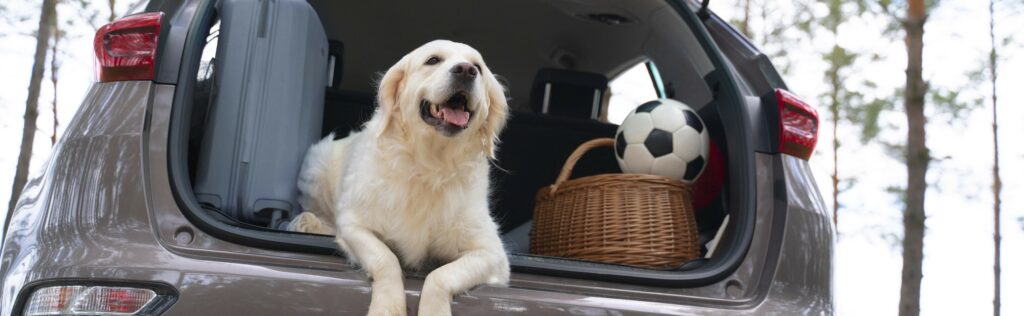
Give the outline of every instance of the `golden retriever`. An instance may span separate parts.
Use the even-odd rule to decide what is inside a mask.
[[[402,267],[420,270],[430,264],[444,264],[428,274],[420,294],[419,315],[450,315],[452,296],[484,283],[503,285],[509,280],[509,264],[494,221],[489,214],[489,159],[493,159],[498,135],[504,125],[508,111],[504,90],[477,51],[468,45],[444,40],[436,40],[423,45],[405,56],[386,72],[379,85],[377,110],[362,130],[337,141],[331,134],[309,149],[299,179],[304,212],[291,223],[289,228],[295,231],[336,235],[337,242],[352,261],[361,265],[372,280],[372,292],[368,315],[405,315],[406,309]]]

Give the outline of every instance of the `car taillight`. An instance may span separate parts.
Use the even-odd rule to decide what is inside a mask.
[[[780,140],[779,148],[781,152],[790,155],[807,160],[813,153],[817,142],[818,122],[818,115],[815,109],[790,92],[782,89],[776,89],[775,94],[778,104],[780,122],[779,126]]]
[[[155,300],[158,296],[153,290],[144,288],[101,286],[53,286],[37,289],[29,299],[23,314],[28,316],[41,315],[133,315],[142,311]]]
[[[153,12],[129,16],[110,23],[100,28],[97,32],[94,39],[94,48],[96,60],[96,67],[97,81],[102,82],[136,80],[153,80],[155,71],[155,60],[158,44],[163,12]]]

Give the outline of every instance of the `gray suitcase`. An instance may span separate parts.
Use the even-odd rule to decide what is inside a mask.
[[[194,190],[200,203],[241,221],[266,227],[276,227],[282,220],[296,216],[301,210],[297,200],[296,179],[307,148],[320,137],[325,89],[328,75],[328,44],[325,32],[315,12],[304,0],[222,0],[218,5],[221,22],[215,73],[218,85],[199,152]]]

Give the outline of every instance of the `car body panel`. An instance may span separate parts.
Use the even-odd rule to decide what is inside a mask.
[[[22,204],[12,221],[12,231],[3,250],[3,315],[9,315],[23,285],[43,280],[82,279],[159,282],[173,286],[179,293],[178,301],[167,311],[167,315],[230,314],[274,315],[279,314],[359,314],[366,310],[370,288],[365,275],[347,265],[341,257],[303,254],[246,247],[215,239],[190,225],[173,201],[166,174],[166,136],[173,86],[141,82],[95,83],[46,172],[32,180]],[[799,310],[815,313],[831,311],[831,282],[831,256],[818,255],[831,252],[831,243],[805,242],[807,238],[832,238],[830,221],[806,169],[806,162],[792,157],[757,154],[759,201],[758,223],[750,253],[735,274],[719,283],[697,288],[664,288],[515,273],[509,288],[481,286],[454,300],[453,311],[466,314],[515,313],[534,315],[575,313],[637,315],[790,312]],[[406,282],[409,306],[415,306],[423,274],[412,273]],[[770,244],[781,237],[781,252],[774,254]],[[772,201],[789,201],[787,209],[777,209]],[[774,195],[785,192],[784,200]],[[784,227],[811,227],[806,230]]]
[[[32,176],[14,212],[0,256],[0,316],[15,314],[18,302],[28,296],[23,289],[39,282],[59,280],[139,281],[163,283],[177,290],[177,300],[166,315],[240,314],[263,315],[302,314],[362,314],[367,310],[370,288],[366,276],[337,255],[324,255],[251,247],[219,239],[201,230],[187,219],[173,193],[169,171],[168,135],[176,86],[151,82],[95,83],[41,173]],[[596,315],[763,314],[834,314],[832,273],[835,229],[805,160],[760,150],[753,152],[756,187],[755,224],[749,249],[736,270],[719,282],[697,287],[661,287],[515,272],[508,287],[479,286],[453,300],[455,314]],[[199,1],[175,2],[175,33],[183,36]],[[405,283],[410,309],[415,309],[424,273],[410,271]],[[180,67],[176,65],[158,73],[159,81],[171,82]],[[750,95],[747,99],[753,108],[757,103]],[[739,82],[745,91],[754,86]]]
[[[2,304],[4,316],[9,314],[16,295],[24,284],[45,278],[74,277],[93,277],[80,271],[86,267],[157,266],[162,262],[161,256],[132,256],[157,253],[155,236],[149,224],[145,203],[143,171],[141,167],[143,123],[153,84],[148,82],[120,82],[92,85],[78,112],[67,128],[41,173],[33,176],[26,186],[12,217],[0,257],[0,274],[3,278]],[[125,256],[131,256],[131,260],[118,260]]]

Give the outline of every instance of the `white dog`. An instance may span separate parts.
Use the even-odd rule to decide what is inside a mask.
[[[310,148],[298,182],[305,211],[289,227],[295,231],[337,235],[336,240],[351,260],[361,265],[372,280],[372,293],[369,311],[370,315],[405,315],[406,307],[402,268],[419,269],[430,263],[444,264],[427,275],[420,297],[419,315],[449,315],[451,296],[484,283],[503,285],[509,280],[509,264],[495,224],[489,213],[489,159],[493,159],[498,134],[504,126],[508,110],[503,88],[485,64],[480,54],[468,45],[438,39],[421,46],[404,57],[387,71],[379,85],[377,110],[363,130],[337,141],[330,135]]]

